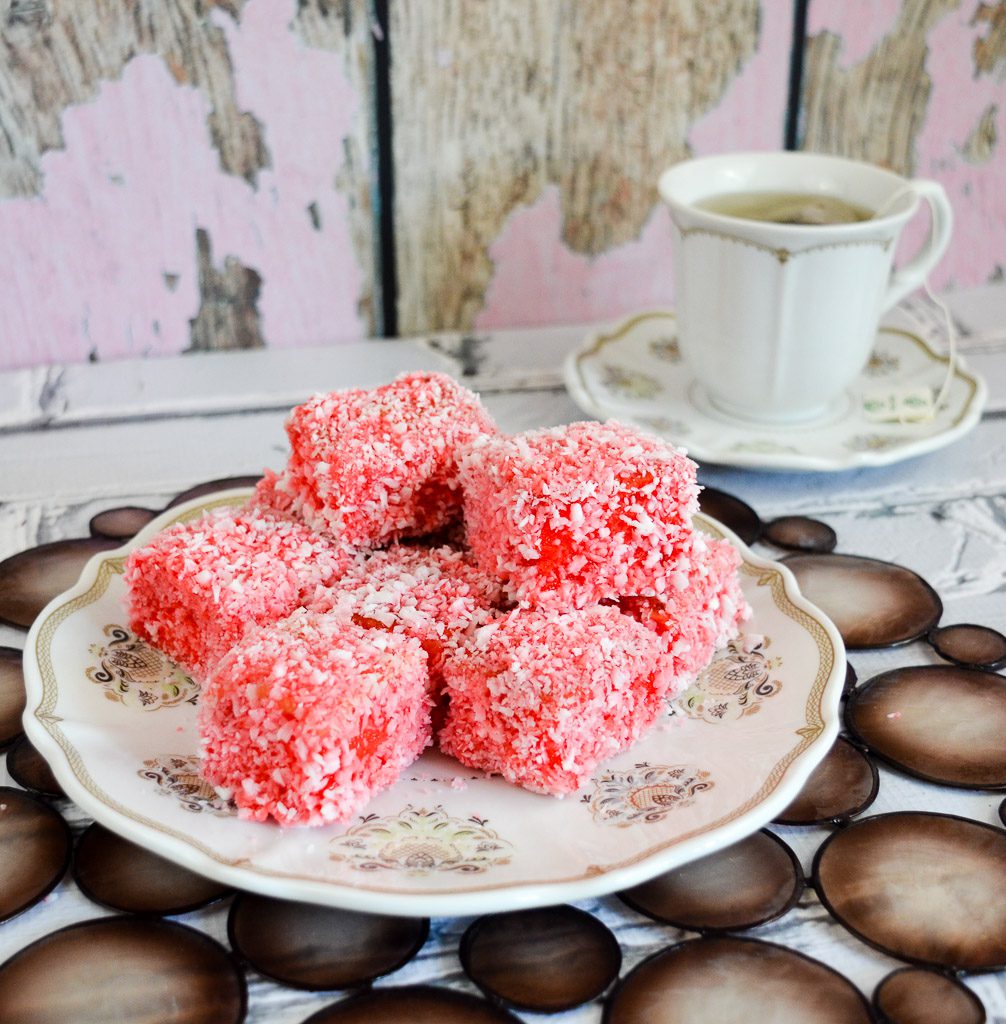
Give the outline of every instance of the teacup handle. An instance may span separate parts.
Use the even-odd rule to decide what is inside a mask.
[[[895,270],[891,277],[882,305],[882,312],[889,310],[908,294],[922,285],[945,251],[949,242],[953,223],[952,209],[944,189],[938,182],[926,179],[912,179],[904,191],[910,190],[928,203],[931,213],[931,222],[929,234],[917,254],[902,267]]]

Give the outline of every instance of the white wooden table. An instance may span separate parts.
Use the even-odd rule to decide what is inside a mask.
[[[403,370],[444,369],[476,388],[503,429],[513,431],[583,418],[561,386],[561,359],[585,334],[580,327],[477,337],[374,342],[316,350],[207,354],[172,359],[44,368],[0,375],[0,558],[51,539],[86,535],[89,518],[107,507],[131,504],[159,507],[176,492],[201,481],[282,466],[286,450],[282,424],[287,409],[316,391],[381,384]],[[941,451],[883,468],[824,474],[743,471],[703,465],[700,479],[748,500],[765,519],[787,512],[821,517],[837,530],[840,551],[894,560],[917,571],[935,587],[945,602],[944,623],[970,621],[1003,629],[1006,619],[1006,287],[994,287],[950,298],[963,329],[962,352],[989,384],[989,405],[980,426],[963,440]],[[783,920],[749,932],[804,952],[839,970],[869,996],[877,982],[899,963],[869,949],[829,918],[811,891]],[[869,813],[905,808],[949,811],[996,823],[1002,794],[970,793],[918,783],[882,768],[880,796]],[[0,961],[57,927],[105,915],[66,879],[45,902],[0,927]],[[378,984],[435,983],[475,990],[461,972],[456,947],[469,919],[434,919],[430,939],[417,960]],[[610,897],[582,904],[614,928],[623,947],[623,974],[645,956],[687,934],[650,923]],[[341,994],[307,995],[260,979],[251,972],[249,1022],[294,1024]],[[855,652],[850,659],[862,680],[886,668],[938,660],[922,643],[889,651]],[[985,975],[967,982],[982,998],[991,1021],[1006,1021],[1006,975]],[[779,829],[806,867],[824,835],[822,829]],[[182,920],[225,941],[226,905],[184,916]],[[560,1024],[599,1022],[599,1003],[553,1018]],[[0,626],[0,644],[22,647],[25,633]],[[79,811],[71,822],[78,832],[88,821]],[[0,783],[12,784],[1,765]]]

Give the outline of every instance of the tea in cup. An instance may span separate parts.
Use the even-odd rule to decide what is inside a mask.
[[[841,414],[848,386],[862,373],[871,353],[881,315],[922,284],[948,246],[953,213],[943,188],[937,182],[906,178],[870,164],[812,153],[767,152],[715,156],[682,162],[663,172],[658,191],[670,208],[673,225],[679,343],[683,359],[712,408],[731,417],[778,424],[803,423]],[[897,239],[919,208],[924,199],[932,212],[929,232],[917,255],[892,272]]]

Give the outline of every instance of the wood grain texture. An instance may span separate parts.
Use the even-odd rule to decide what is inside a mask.
[[[955,7],[959,0],[911,0],[903,5],[890,32],[880,39],[864,60],[850,67],[842,67],[843,34],[827,30],[811,36],[807,44],[804,80],[804,129],[801,148],[814,151],[839,153],[885,166],[902,173],[910,173],[915,163],[914,146],[926,114],[932,83],[925,66],[928,34],[940,18]]]
[[[715,105],[758,44],[759,9],[753,0],[720,0],[700,4],[682,0],[639,0],[622,4],[544,0],[401,0],[391,6],[396,241],[399,287],[399,325],[404,332],[470,327],[481,307],[494,269],[488,248],[513,210],[534,203],[547,187],[555,187],[561,212],[558,234],[569,251],[594,257],[638,237],[654,209],[658,172],[689,154],[688,130]],[[526,322],[515,308],[512,323]]]
[[[41,185],[40,156],[64,143],[59,117],[67,106],[95,98],[102,81],[119,78],[127,62],[140,53],[161,55],[178,84],[193,84],[205,94],[209,103],[208,128],[224,169],[252,181],[270,159],[258,120],[249,112],[240,109],[235,93],[232,64],[223,31],[209,16],[215,8],[237,21],[246,0],[164,3],[160,0],[105,0],[96,6],[71,0],[18,0],[9,7],[0,35],[5,58],[0,64],[0,195],[25,195],[37,192]]]
[[[348,204],[348,225],[353,251],[365,273],[364,283],[357,300],[359,315],[369,337],[376,333],[381,283],[374,256],[376,241],[374,200],[378,170],[372,161],[373,139],[376,128],[373,119],[372,84],[374,73],[370,0],[297,0],[296,14],[291,23],[292,29],[306,47],[335,54],[342,63],[346,78],[360,104],[359,115],[348,122],[343,139],[343,160],[334,175],[335,188]],[[308,211],[317,231],[325,228],[318,204],[313,204]]]
[[[82,5],[71,0],[14,0],[0,15],[0,234],[11,257],[0,264],[0,297],[6,313],[0,325],[0,367],[179,352],[191,349],[302,345],[363,336],[373,331],[369,66],[370,32],[366,0],[106,0]]]
[[[975,286],[999,276],[1006,261],[1006,247],[1002,242],[1006,213],[1000,190],[1006,162],[1002,146],[1006,53],[1006,1],[962,0],[855,0],[847,3],[813,0],[810,7],[801,114],[801,149],[839,154],[883,165],[907,176],[934,178],[945,186],[955,211],[956,227],[951,247],[930,282],[941,288]],[[907,236],[918,241],[921,226],[915,224]]]
[[[999,0],[995,3],[980,3],[972,18],[972,24],[987,27],[986,34],[978,36],[974,42],[974,60],[976,71],[981,74],[1002,73],[1006,64],[1006,4]]]
[[[380,285],[374,227],[373,0],[7,0],[0,7],[0,231],[7,259],[0,261],[0,368],[254,346],[308,346],[372,334]],[[654,187],[662,168],[692,154],[782,147],[794,2],[748,0],[395,0],[390,5],[398,306],[401,333],[587,322],[674,301],[669,220]],[[939,288],[965,288],[1006,275],[1006,208],[1000,189],[1006,169],[1006,0],[811,0],[801,117],[802,147],[866,159],[945,184],[956,212],[956,238],[931,282]],[[921,223],[908,232],[907,249],[921,236]]]
[[[197,229],[196,234],[201,302],[199,310],[191,325],[191,351],[211,351],[216,349],[257,348],[264,347],[257,305],[262,279],[255,270],[244,266],[231,256],[226,257],[222,267],[214,266],[210,238],[205,230]]]

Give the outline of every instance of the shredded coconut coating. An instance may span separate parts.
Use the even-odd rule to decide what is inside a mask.
[[[513,436],[499,435],[477,439],[463,458],[461,473],[468,544],[482,569],[502,579],[512,600],[533,606],[575,609],[627,594],[658,597],[685,586],[690,570],[687,547],[698,492],[695,464],[673,446],[610,420],[605,424],[586,422]]]
[[[631,744],[651,725],[664,707],[663,699],[671,683],[661,637],[613,607],[596,607],[566,612],[541,609],[517,609],[480,628],[464,650],[445,661],[444,672],[449,698],[447,721],[439,736],[440,749],[467,765],[500,774],[509,781],[534,791],[555,794],[573,792],[588,780],[599,763]]]
[[[462,552],[468,552],[468,548],[463,519],[460,518],[435,531],[412,537],[402,537],[397,543],[404,545],[414,545],[428,548],[449,547]]]
[[[426,655],[417,639],[367,630],[346,621],[300,609],[286,620],[250,633],[222,658],[202,691],[199,714],[203,777],[232,797],[243,817],[259,821],[271,818],[283,825],[316,825],[348,820],[379,791],[393,784],[431,741]]]
[[[233,798],[243,816],[288,825],[346,821],[432,742],[467,766],[493,772],[532,791],[562,795],[580,788],[602,761],[633,744],[751,614],[738,581],[739,553],[726,541],[710,540],[691,526],[698,495],[694,462],[664,442],[617,423],[580,423],[508,437],[499,434],[475,395],[441,374],[408,374],[381,388],[321,394],[292,412],[287,427],[293,452],[283,473],[266,472],[247,508],[220,510],[166,530],[128,557],[125,572],[130,627],[204,682],[199,714],[204,776]]]
[[[414,637],[422,643],[429,659],[431,686],[435,695],[442,689],[442,667],[445,655],[455,650],[477,626],[489,620],[503,598],[499,584],[481,571],[470,556],[449,547],[429,548],[397,545],[371,554],[341,577],[336,585],[321,592],[311,607],[317,611],[333,613],[368,628],[382,629]]]
[[[131,629],[201,680],[215,663],[244,634],[246,627],[274,622],[313,599],[318,589],[334,582],[352,563],[356,555],[288,518],[256,508],[226,508],[204,514],[199,520],[173,525],[130,554],[125,566],[126,604]]]
[[[742,558],[731,544],[723,540],[706,538],[696,533],[691,544],[689,560],[692,567],[686,588],[671,591],[662,598],[639,596],[624,596],[617,603],[620,609],[655,632],[664,641],[676,682],[675,691],[667,694],[670,698],[684,688],[708,665],[715,651],[737,635],[741,624],[750,616],[751,610],[743,594],[737,572]]]
[[[370,390],[355,389],[319,395],[293,410],[286,425],[292,451],[284,474],[259,489],[264,501],[271,495],[282,506],[289,504],[315,529],[331,534],[350,546],[375,547],[395,539],[435,532],[457,521],[462,513],[457,471],[460,450],[481,435],[497,430],[476,396],[443,373],[414,373],[400,376],[390,384]]]
[[[298,518],[295,506],[295,496],[287,490],[284,477],[271,469],[265,468],[262,477],[255,486],[254,492],[249,502],[249,506],[271,512]]]

